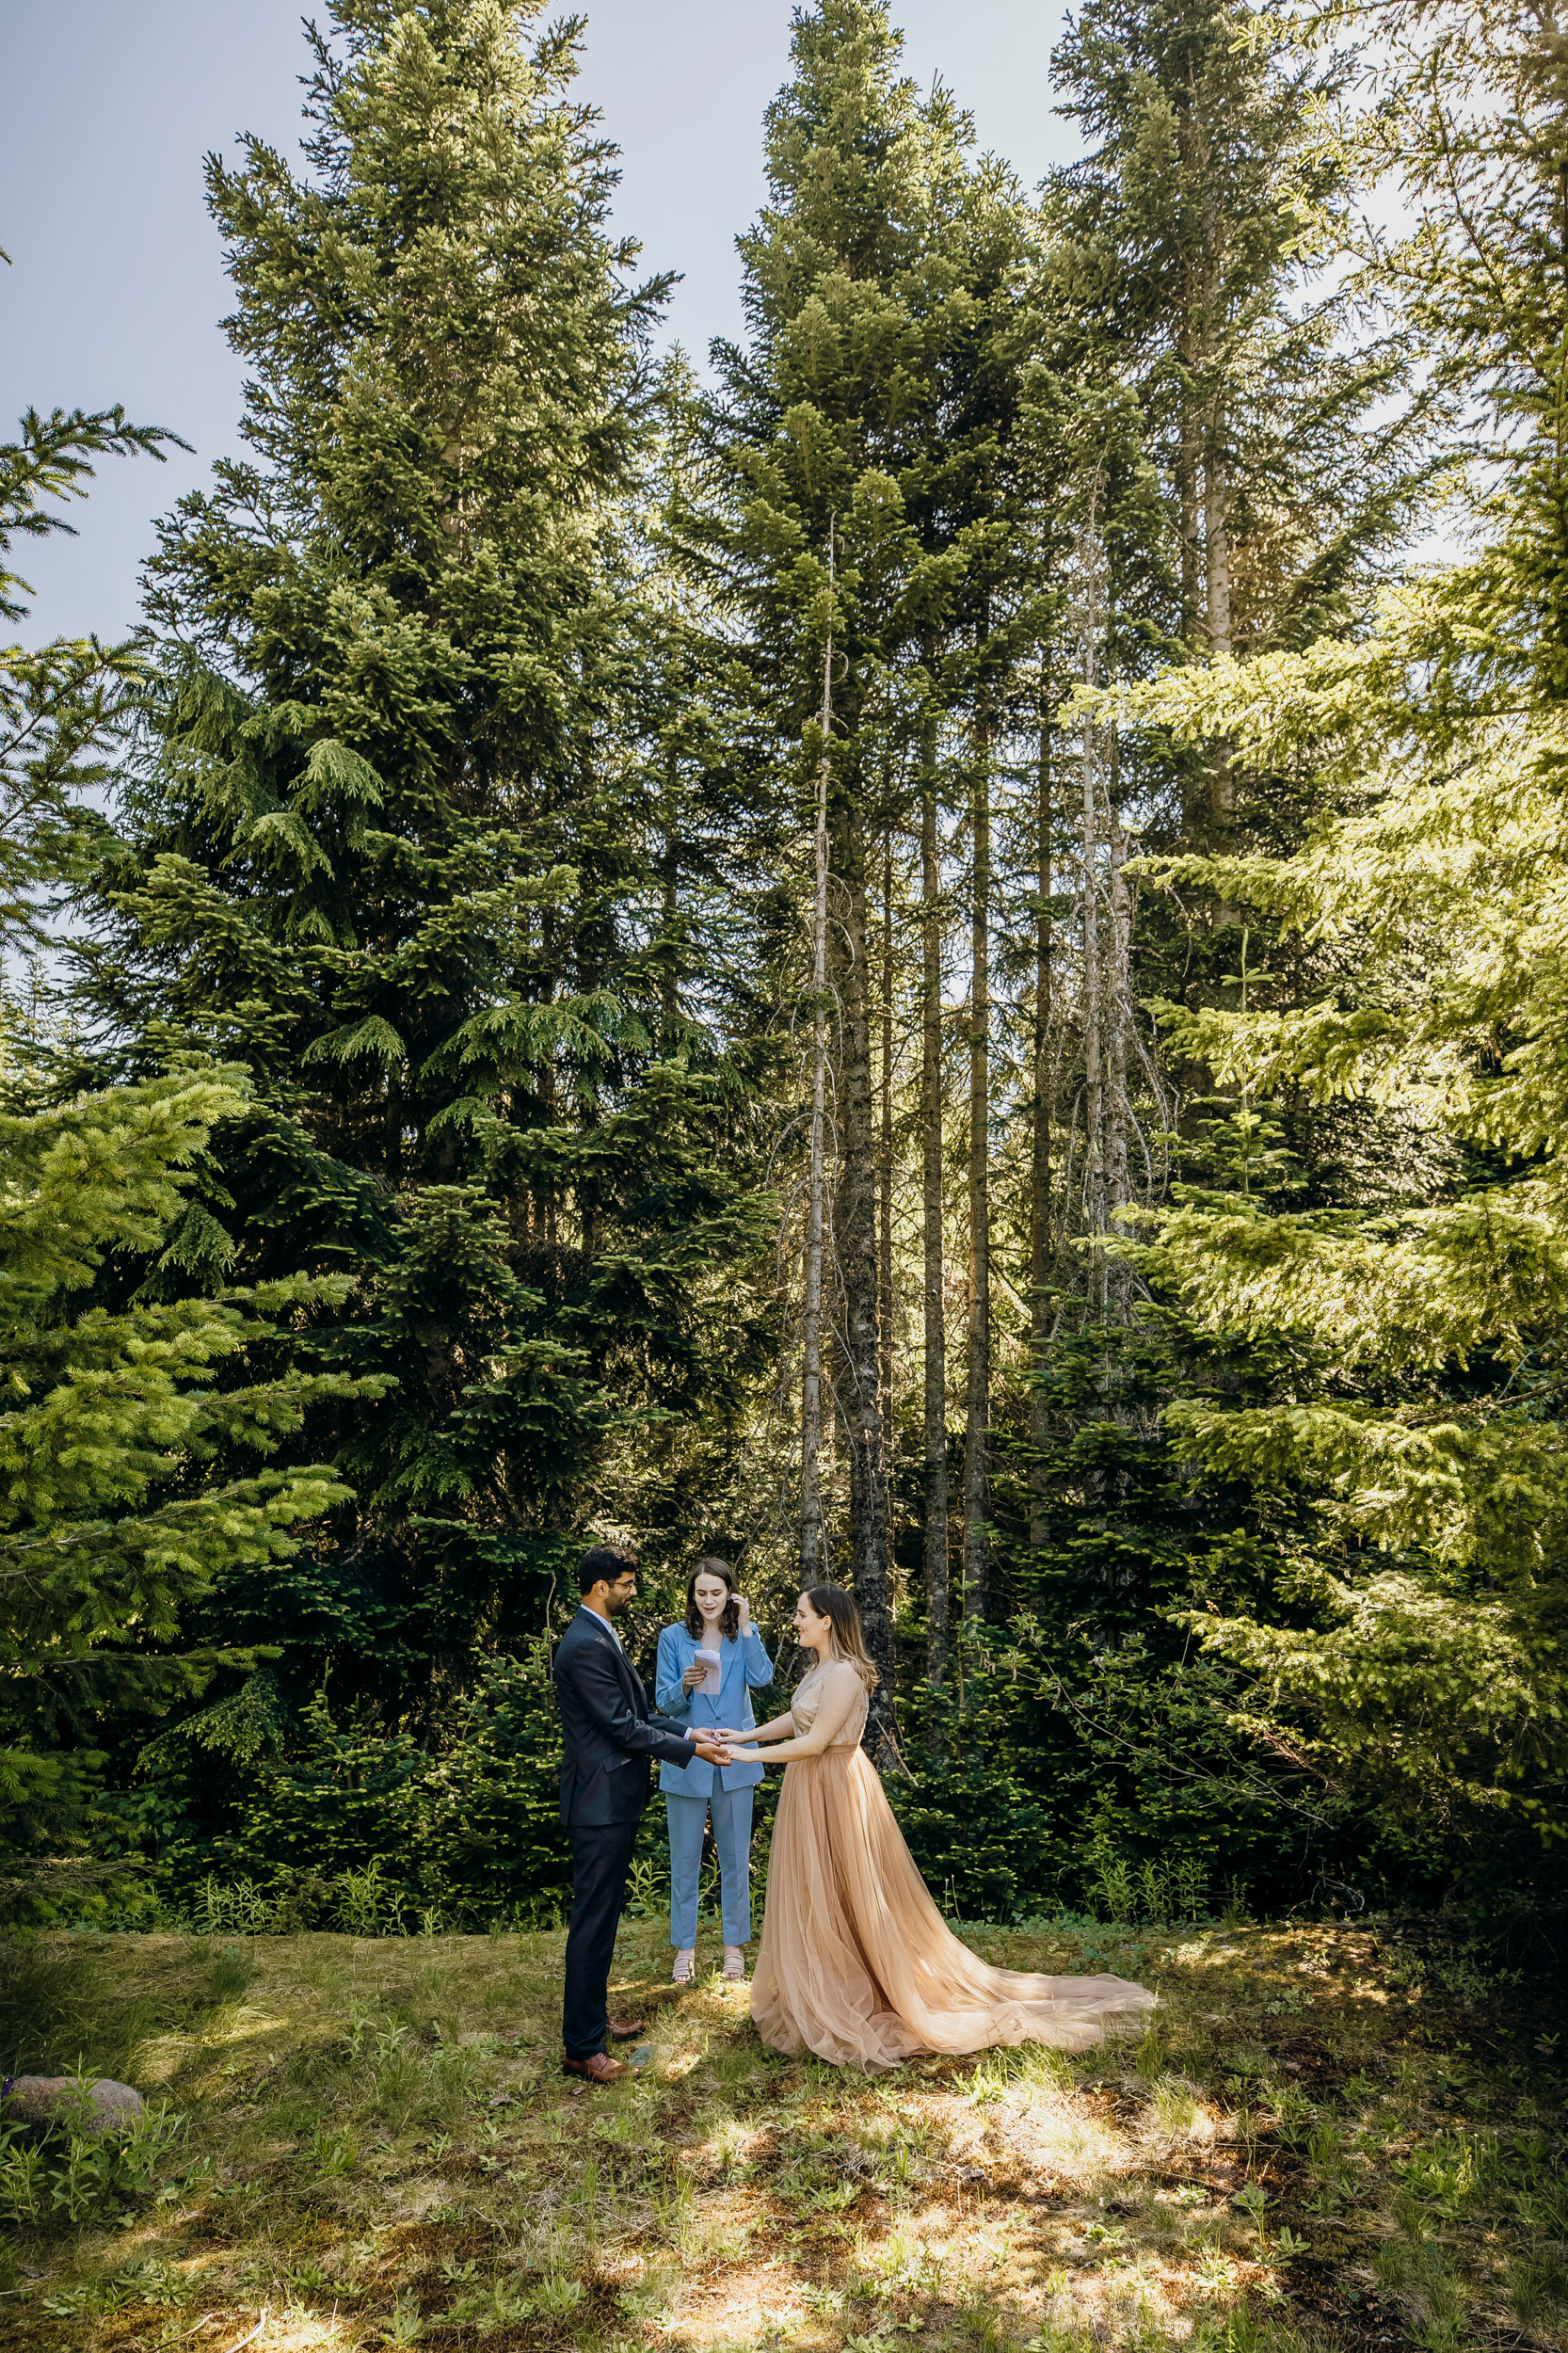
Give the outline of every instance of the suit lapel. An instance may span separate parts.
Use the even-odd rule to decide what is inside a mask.
[[[646,1691],[622,1644],[609,1626],[598,1619],[598,1612],[584,1611],[582,1615],[593,1617],[597,1622],[593,1631],[596,1637],[605,1642],[616,1658],[620,1672],[629,1685],[641,1714],[645,1716],[648,1712]]]

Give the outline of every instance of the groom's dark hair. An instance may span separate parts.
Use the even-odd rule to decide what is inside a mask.
[[[637,1566],[635,1556],[618,1546],[601,1544],[590,1548],[582,1558],[579,1570],[579,1593],[585,1594],[600,1580],[613,1585],[624,1573]]]

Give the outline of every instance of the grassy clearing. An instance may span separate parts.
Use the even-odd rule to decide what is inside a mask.
[[[1568,2192],[1555,2045],[1502,2013],[1495,1988],[1375,1929],[973,1931],[989,1959],[1054,1972],[1109,1967],[1158,1985],[1163,2004],[1143,2040],[1075,2059],[1033,2048],[866,2076],[772,2058],[750,2029],[744,1988],[666,1986],[667,1947],[652,1921],[625,1931],[617,1986],[649,2021],[650,2064],[635,2082],[600,2094],[558,2074],[559,1933],[458,1938],[67,1938],[0,1948],[0,2025],[8,2058],[125,2073],[184,2122],[152,2145],[141,2182],[103,2189],[96,2213],[73,2225],[56,2194],[63,2158],[34,2152],[36,2220],[7,2235],[0,2334],[15,2353],[81,2347],[226,2353],[248,2335],[260,2353],[377,2346],[810,2348],[851,2353],[912,2346],[1086,2353],[1091,2345],[1274,2353],[1303,2342],[1384,2348],[1560,2345],[1568,2314]]]

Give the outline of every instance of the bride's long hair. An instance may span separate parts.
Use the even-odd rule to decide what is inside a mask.
[[[824,1585],[806,1589],[805,1596],[817,1615],[826,1617],[831,1622],[835,1655],[847,1660],[859,1674],[869,1693],[876,1689],[881,1677],[867,1647],[858,1609],[848,1593],[836,1585]]]

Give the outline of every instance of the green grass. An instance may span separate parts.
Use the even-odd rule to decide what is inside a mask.
[[[258,2353],[344,2353],[352,2346],[657,2348],[947,2348],[1222,2353],[1560,2345],[1568,2310],[1568,2192],[1555,2045],[1507,2020],[1496,1989],[1457,1964],[1432,1974],[1387,1935],[1336,1928],[984,1931],[991,1957],[1059,1972],[1107,1965],[1158,1985],[1162,2006],[1142,2039],[1073,2058],[1037,2048],[915,2063],[884,2077],[778,2061],[759,2045],[740,1990],[709,1976],[676,1993],[656,1923],[630,1926],[617,1954],[619,1997],[648,2017],[651,2064],[609,2094],[579,2088],[558,2073],[559,1933],[457,1938],[58,1938],[0,1944],[0,2060],[124,2073],[164,2112],[122,2180],[82,2185],[3,2234],[0,2336],[14,2350],[227,2353],[253,2330]],[[65,2144],[26,2158],[56,2184],[72,2171]]]

